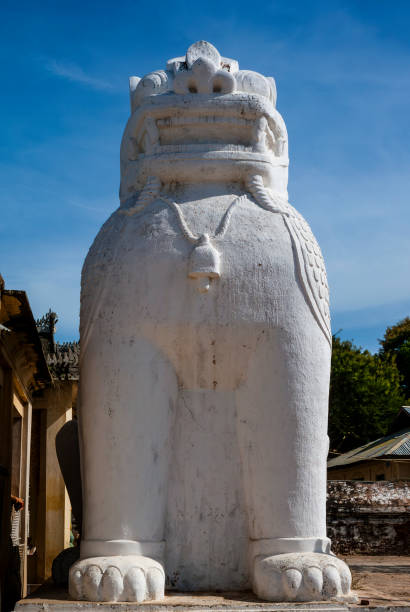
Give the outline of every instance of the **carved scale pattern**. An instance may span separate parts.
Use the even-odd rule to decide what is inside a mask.
[[[264,186],[262,176],[253,176],[248,182],[247,187],[259,205],[267,210],[282,214],[286,226],[291,237],[301,282],[304,288],[306,297],[313,313],[331,346],[332,340],[330,320],[329,291],[324,260],[319,246],[308,224],[301,214],[285,200]]]
[[[306,220],[289,204],[289,208],[294,212],[294,215],[290,215],[285,221],[294,244],[299,266],[299,272],[311,307],[320,326],[329,342],[330,346],[332,345],[332,340],[330,318],[329,291],[326,271],[323,256],[320,248]]]

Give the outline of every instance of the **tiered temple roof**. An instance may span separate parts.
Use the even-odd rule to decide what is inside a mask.
[[[78,381],[79,377],[79,360],[80,346],[79,342],[68,342],[60,343],[55,341],[54,335],[58,319],[57,314],[50,309],[45,315],[36,321],[37,328],[42,344],[48,367],[54,380],[65,380]]]

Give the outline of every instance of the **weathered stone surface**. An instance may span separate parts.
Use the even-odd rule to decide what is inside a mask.
[[[407,554],[410,549],[410,483],[403,481],[392,482],[328,481],[327,517],[328,533],[331,538],[335,552],[343,554],[359,553],[381,555],[392,554],[396,555]]]
[[[349,597],[348,589],[334,585],[348,569],[334,573],[326,527],[325,500],[326,493],[327,417],[331,340],[326,272],[320,249],[306,221],[287,201],[288,152],[286,127],[274,104],[277,96],[273,81],[253,72],[241,73],[235,61],[219,56],[219,52],[203,40],[190,47],[185,58],[174,58],[164,69],[131,81],[131,114],[121,143],[121,205],[104,225],[90,249],[83,268],[81,303],[81,449],[84,498],[82,560],[71,569],[71,590],[87,600],[97,591],[99,600],[131,598],[124,586],[130,568],[144,572],[144,559],[158,561],[164,569],[169,587],[181,590],[243,590],[251,587],[260,595],[257,566],[264,568],[263,593],[273,601],[282,596],[282,585],[276,589],[276,557],[289,581],[286,598]],[[134,600],[153,598],[150,589],[133,589]],[[323,573],[320,590],[311,571],[312,567]],[[294,564],[304,577],[293,587],[296,577]]]

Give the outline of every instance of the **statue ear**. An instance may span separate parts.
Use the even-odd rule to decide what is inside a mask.
[[[136,76],[132,76],[130,77],[129,78],[129,89],[130,97],[131,113],[133,112],[134,108],[133,100],[134,94],[139,82],[140,82],[141,78]]]

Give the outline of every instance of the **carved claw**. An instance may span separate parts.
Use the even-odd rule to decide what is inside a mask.
[[[78,600],[83,599],[83,576],[80,570],[75,570],[71,576],[71,580],[70,589],[73,599]]]
[[[306,587],[312,595],[313,599],[320,599],[323,586],[323,577],[322,572],[319,567],[310,567],[306,569],[303,577]]]
[[[135,601],[139,603],[143,602],[146,597],[146,582],[144,572],[140,568],[132,567],[124,578],[124,591],[127,601]]]
[[[103,601],[118,601],[122,592],[123,588],[123,579],[120,571],[118,568],[111,566],[106,569],[103,575],[101,583],[101,597]]]
[[[100,585],[103,573],[101,569],[96,565],[92,564],[86,568],[86,570],[83,576],[83,596],[87,599],[93,601],[100,601]]]
[[[284,589],[289,599],[294,600],[299,590],[300,586],[302,582],[302,573],[298,570],[293,568],[289,568],[283,572],[282,577]]]
[[[154,567],[148,571],[147,580],[147,587],[149,598],[154,600],[162,598],[164,593],[164,574],[158,569]]]
[[[329,597],[336,597],[341,590],[341,582],[339,573],[336,567],[332,565],[327,565],[323,570],[323,588]]]

